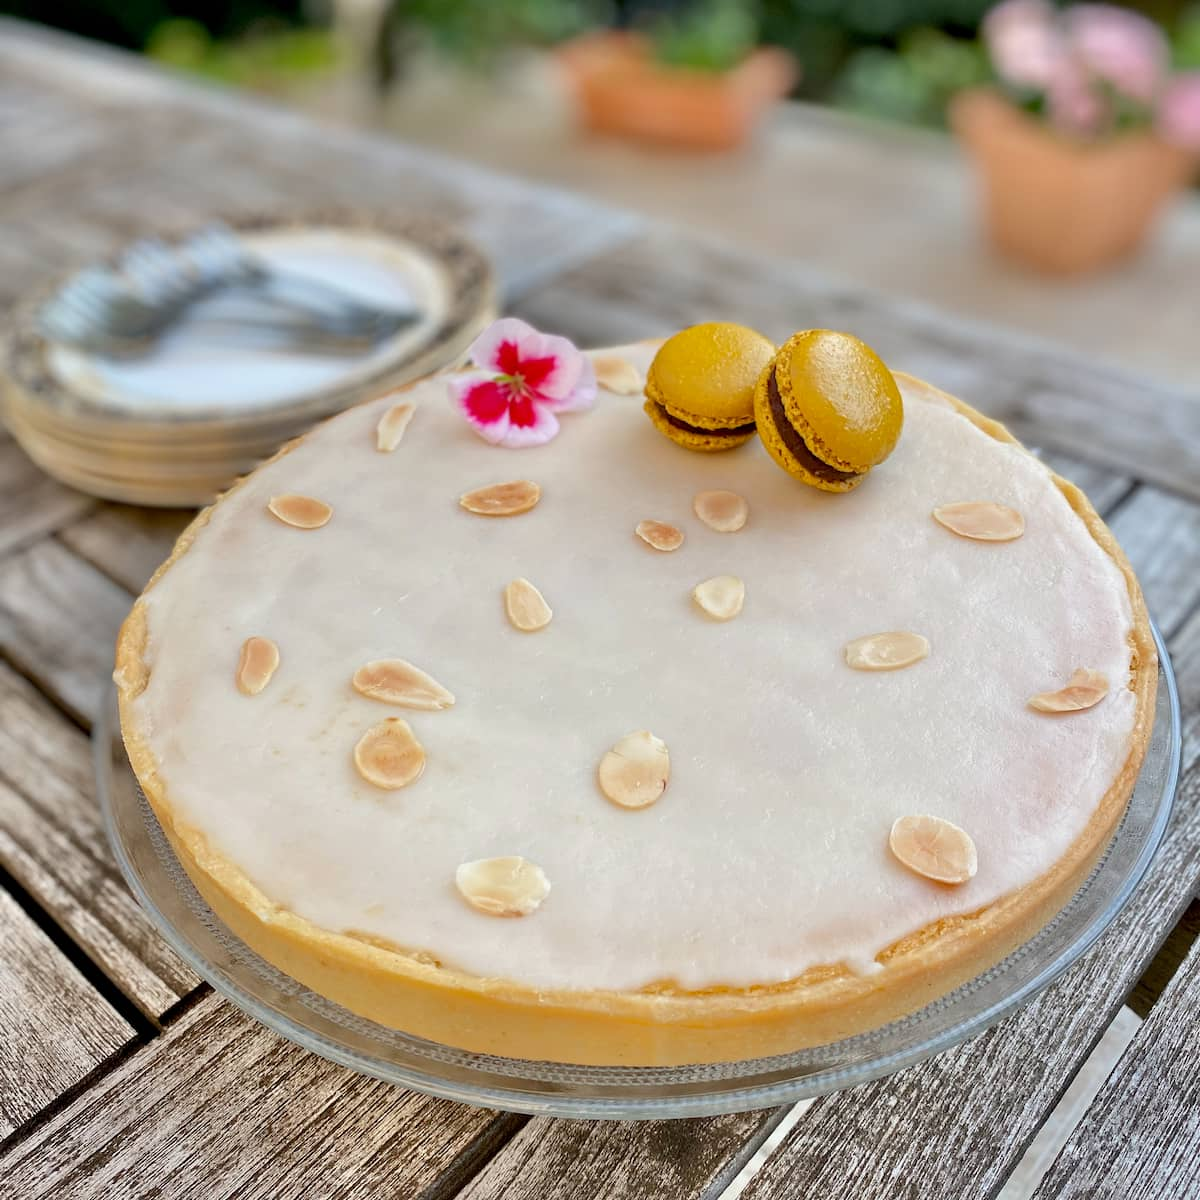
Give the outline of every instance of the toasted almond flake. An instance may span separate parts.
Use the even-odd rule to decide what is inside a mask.
[[[322,527],[329,521],[333,513],[331,506],[321,500],[297,494],[287,494],[270,498],[267,507],[269,512],[284,524],[300,529],[309,530]]]
[[[1024,520],[1022,514],[1014,509],[994,502],[972,501],[951,504],[935,508],[932,513],[935,520],[954,533],[967,539],[998,542],[1015,540],[1024,533]]]
[[[354,689],[366,697],[397,706],[428,711],[442,710],[451,707],[455,701],[454,695],[426,673],[403,659],[387,659],[368,662],[357,670],[352,679]]]
[[[507,584],[504,593],[504,600],[507,616],[514,627],[523,632],[533,632],[544,628],[550,621],[553,615],[552,610],[537,587],[525,578],[519,578]]]
[[[415,405],[410,402],[402,402],[394,405],[387,410],[380,419],[376,428],[376,445],[379,452],[389,453],[394,451],[401,441],[415,411]]]
[[[630,733],[621,739],[602,757],[598,769],[599,786],[606,797],[623,808],[640,809],[653,804],[664,792],[669,781],[670,769],[669,753],[664,742],[646,730]]]
[[[280,658],[277,645],[271,640],[260,637],[250,637],[242,644],[235,677],[238,690],[247,695],[256,695],[262,691],[270,681],[279,664]]]
[[[931,815],[915,815],[898,818],[890,830],[889,845],[896,858],[912,871],[928,879],[947,884],[962,884],[976,875],[978,865],[976,847],[967,832],[947,821]]]
[[[717,620],[724,621],[731,619],[740,613],[744,604],[745,590],[743,581],[735,576],[722,575],[703,581],[694,588],[692,594],[695,603],[707,614]]]
[[[1029,707],[1038,711],[1050,713],[1061,713],[1085,710],[1094,706],[1107,695],[1109,685],[1105,676],[1095,670],[1079,668],[1072,674],[1066,686],[1056,691],[1035,695],[1028,701]]]
[[[619,395],[635,395],[643,390],[643,378],[637,368],[625,358],[615,355],[597,356],[593,361],[597,385]]]
[[[684,540],[684,533],[674,525],[656,520],[648,519],[639,522],[634,531],[639,538],[656,550],[664,552],[672,552],[680,547]]]
[[[541,490],[538,484],[525,479],[487,486],[464,494],[459,499],[461,507],[474,514],[491,517],[505,517],[529,512],[540,500]]]
[[[930,647],[926,638],[915,633],[895,631],[868,635],[851,641],[844,648],[846,664],[853,669],[867,671],[887,671],[907,667],[927,657]]]
[[[359,740],[354,749],[354,763],[361,777],[378,788],[386,790],[397,790],[410,784],[420,777],[425,767],[425,752],[406,721],[396,717],[390,717],[370,728]]]
[[[462,863],[456,870],[455,881],[458,890],[467,902],[482,913],[502,917],[519,917],[528,915],[535,911],[550,892],[551,885],[542,869],[522,856],[504,856]]]
[[[696,516],[710,528],[718,532],[737,532],[745,526],[749,513],[749,507],[747,501],[735,492],[723,490],[713,490],[699,492],[694,498],[693,507]]]

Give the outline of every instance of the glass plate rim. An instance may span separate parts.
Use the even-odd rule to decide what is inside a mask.
[[[371,1056],[298,1023],[283,1012],[247,992],[226,971],[206,957],[155,901],[119,830],[109,776],[112,766],[114,686],[106,680],[93,732],[93,761],[104,828],[123,878],[163,939],[201,978],[248,1015],[304,1049],[357,1072],[396,1085],[452,1101],[534,1115],[630,1120],[710,1116],[773,1107],[864,1084],[915,1064],[980,1034],[1047,988],[1094,945],[1120,913],[1146,873],[1167,829],[1176,794],[1181,762],[1181,712],[1177,686],[1166,646],[1156,623],[1150,622],[1159,662],[1157,687],[1167,695],[1154,720],[1167,722],[1166,759],[1161,792],[1144,842],[1107,906],[1093,916],[1073,940],[1019,987],[952,1025],[895,1052],[873,1059],[786,1077],[772,1082],[676,1094],[618,1095],[532,1092],[519,1089],[522,1063],[530,1069],[544,1064],[465,1053],[445,1046],[451,1055],[511,1065],[498,1073],[513,1076],[515,1086],[463,1083]],[[1002,973],[1008,964],[1027,954],[1067,913],[1106,865],[1108,850],[1071,901],[1040,933],[976,979],[883,1030],[911,1022]],[[571,1068],[654,1082],[679,1068]],[[879,1036],[882,1029],[814,1050],[831,1052],[838,1046]],[[226,929],[228,938],[269,971],[276,971]],[[744,1067],[783,1061],[792,1055],[719,1066]],[[323,1006],[339,1008],[296,983],[297,993],[313,995]],[[225,928],[205,905],[211,923]],[[698,1077],[694,1085],[701,1090],[708,1081]],[[154,821],[144,797],[139,802]]]

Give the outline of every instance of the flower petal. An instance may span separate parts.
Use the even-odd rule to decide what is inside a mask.
[[[531,427],[537,423],[537,406],[533,397],[527,393],[521,393],[511,398],[509,402],[509,413],[511,425],[518,427]]]
[[[1189,72],[1176,75],[1164,92],[1158,115],[1158,131],[1167,140],[1193,151],[1200,150],[1200,72]]]
[[[544,444],[550,441],[559,431],[559,423],[553,412],[545,405],[530,403],[527,410],[518,409],[520,417],[530,423],[518,423],[516,419],[512,419],[503,438],[498,444],[511,448],[525,448]],[[518,415],[515,411],[514,418]]]
[[[448,384],[451,397],[456,405],[481,437],[494,444],[500,444],[508,432],[510,424],[510,393],[508,388],[481,374],[469,374],[451,379]]]
[[[1064,21],[1074,54],[1086,70],[1130,97],[1148,104],[1154,100],[1166,77],[1170,52],[1166,37],[1154,21],[1138,13],[1107,4],[1077,4],[1065,10]]]
[[[493,373],[512,374],[514,365],[522,359],[531,356],[524,348],[526,340],[540,336],[536,330],[526,322],[517,318],[503,318],[494,322],[483,331],[470,346],[468,353],[471,360],[475,365]]]
[[[558,404],[566,402],[573,394],[590,362],[567,338],[552,335],[536,333],[521,345],[522,364],[520,370],[532,390],[545,400]]]
[[[553,410],[559,412],[581,411],[591,408],[597,396],[597,385],[594,366],[590,357],[580,354],[581,363],[579,376],[572,391],[563,400],[547,401]]]
[[[590,408],[597,394],[594,364],[566,338],[544,334],[517,318],[505,318],[495,322],[474,341],[469,353],[477,369],[448,382],[452,397],[479,434],[494,445],[519,446],[542,444],[556,434],[559,425],[552,412]]]
[[[982,24],[982,34],[997,74],[1008,84],[1021,88],[1043,89],[1050,85],[1066,55],[1066,45],[1055,10],[1044,0],[1006,0],[988,12]]]

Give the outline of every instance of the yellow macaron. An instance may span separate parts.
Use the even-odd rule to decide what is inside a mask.
[[[889,456],[899,439],[903,420],[903,405],[897,384],[885,364],[866,344],[850,334],[820,329],[800,331],[787,340],[760,374],[755,393],[755,417],[759,436],[776,462],[792,476],[824,491],[845,492],[860,484],[870,470]]]
[[[755,433],[754,390],[759,376],[776,351],[773,342],[746,326],[725,322],[711,322],[692,326],[670,337],[658,350],[647,373],[645,410],[656,428],[672,441],[690,450],[709,452],[730,449],[748,441]]]

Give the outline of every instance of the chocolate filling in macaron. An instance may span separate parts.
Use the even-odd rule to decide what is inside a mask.
[[[786,447],[802,467],[816,477],[832,482],[840,482],[857,478],[860,473],[842,471],[826,463],[815,455],[804,440],[802,436],[788,420],[777,383],[776,372],[772,370],[767,381],[767,391],[771,418],[775,427]]]
[[[683,421],[673,415],[660,403],[654,400],[655,408],[665,419],[672,426],[686,432],[707,436],[735,436],[744,437],[754,433],[756,428],[753,421],[738,426],[726,428],[706,428],[693,425]]]

